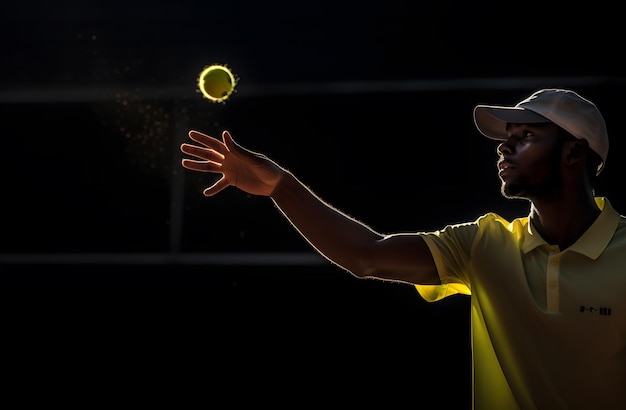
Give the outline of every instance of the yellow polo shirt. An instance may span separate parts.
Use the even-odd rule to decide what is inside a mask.
[[[439,231],[424,233],[424,238],[433,255],[442,284],[438,286],[415,286],[425,300],[432,302],[457,293],[471,295],[471,337],[473,357],[473,408],[481,410],[538,409],[554,410],[559,409],[626,409],[626,219],[615,211],[606,198],[598,197],[596,201],[602,211],[596,221],[576,243],[564,250],[549,244],[534,230],[527,217],[508,221],[493,213],[485,214],[473,222],[448,226]]]

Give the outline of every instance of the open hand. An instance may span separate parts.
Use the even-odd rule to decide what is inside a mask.
[[[187,169],[202,172],[223,174],[221,178],[203,191],[205,196],[212,196],[218,193],[230,185],[234,186],[250,194],[267,196],[271,196],[285,171],[264,155],[246,149],[236,143],[228,131],[222,131],[222,142],[218,139],[194,130],[190,130],[189,137],[198,144],[183,143],[180,148],[182,152],[198,159],[183,158],[182,166]]]

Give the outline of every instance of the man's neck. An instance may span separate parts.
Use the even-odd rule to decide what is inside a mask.
[[[538,232],[548,243],[558,245],[561,250],[565,249],[573,244],[584,234],[597,218],[601,211],[598,207],[593,196],[586,196],[581,198],[565,198],[545,200],[545,199],[531,201],[530,221]]]

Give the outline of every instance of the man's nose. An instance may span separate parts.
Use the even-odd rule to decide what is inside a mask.
[[[497,147],[497,149],[498,153],[503,154],[507,153],[509,154],[513,152],[513,143],[514,137],[509,137],[509,138],[501,142]]]

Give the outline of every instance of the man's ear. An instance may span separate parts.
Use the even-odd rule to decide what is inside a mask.
[[[573,164],[585,158],[589,150],[589,146],[587,141],[583,139],[576,139],[571,141],[566,142],[567,155],[566,156],[568,164]]]

